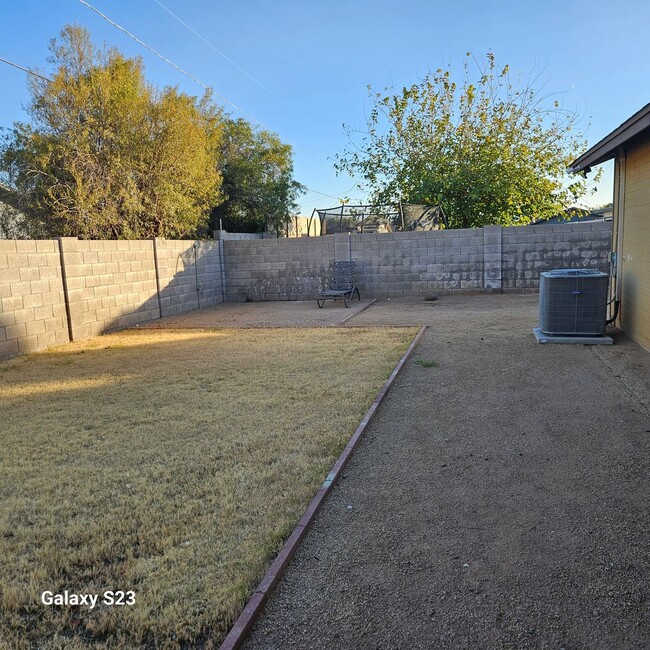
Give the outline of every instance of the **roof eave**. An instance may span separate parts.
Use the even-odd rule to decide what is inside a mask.
[[[619,147],[650,127],[650,102],[640,110],[574,161],[567,170],[571,173],[589,173],[592,167],[614,158]]]

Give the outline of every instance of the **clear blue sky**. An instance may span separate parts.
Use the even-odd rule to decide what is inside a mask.
[[[583,115],[588,141],[592,145],[650,100],[650,40],[647,31],[650,20],[650,2],[631,0],[624,2],[571,0],[536,2],[474,1],[442,2],[438,1],[352,0],[340,1],[254,0],[239,3],[198,0],[159,0],[235,63],[236,67],[182,25],[153,0],[88,0],[91,4],[262,123],[295,147],[295,178],[312,189],[301,199],[301,213],[310,214],[313,208],[335,206],[338,200],[314,192],[355,199],[365,198],[349,177],[336,177],[331,162],[348,141],[341,124],[363,128],[370,105],[366,87],[404,86],[418,81],[428,71],[449,64],[459,69],[468,50],[479,58],[492,49],[499,64],[509,64],[513,74],[528,76],[532,69],[543,69],[548,91],[560,92],[564,106]],[[26,67],[46,70],[47,44],[68,22],[86,26],[94,41],[117,47],[126,54],[143,56],[147,77],[157,85],[177,85],[188,93],[201,94],[202,88],[159,59],[76,0],[25,0],[3,4],[0,56]],[[23,107],[29,100],[24,73],[1,64],[0,127],[27,118]],[[598,193],[587,202],[593,205],[611,201],[612,171],[609,163]],[[234,116],[242,115],[226,104]]]

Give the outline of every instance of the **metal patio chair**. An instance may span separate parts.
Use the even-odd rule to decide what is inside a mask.
[[[340,261],[334,263],[333,273],[330,277],[330,284],[328,289],[319,292],[317,300],[318,307],[322,308],[327,300],[336,300],[343,299],[346,308],[348,308],[355,295],[360,302],[360,294],[358,289],[354,283],[354,277],[356,265],[354,261],[344,262]]]

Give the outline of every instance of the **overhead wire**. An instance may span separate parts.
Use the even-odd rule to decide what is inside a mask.
[[[335,196],[315,190],[312,189],[306,186],[305,186],[308,191],[317,194],[327,197],[335,199],[339,201],[343,201],[342,200],[341,196]],[[357,183],[354,183],[350,188],[342,194],[347,195],[350,191],[356,187],[357,187]]]
[[[236,110],[261,126],[265,126],[261,122],[247,113],[240,107],[235,104],[190,73],[182,68],[126,29],[111,19],[96,8],[84,0],[79,0],[80,3],[86,6],[105,20],[151,52],[165,62],[195,82],[206,90],[212,90],[214,94]]]
[[[212,89],[215,95],[256,124],[270,131],[275,131],[269,127],[256,118],[245,111],[222,95],[213,90],[213,89],[160,53],[152,47],[140,39],[104,14],[85,0],[79,0],[79,2],[89,8],[98,15],[161,59],[192,80],[207,90]],[[291,145],[296,149],[312,158],[321,164],[327,166],[329,165],[307,150],[297,145]]]
[[[0,57],[0,62],[7,64],[27,73],[28,74],[39,78],[50,83],[54,80],[39,74],[30,69],[26,68],[4,58]]]
[[[159,0],[152,0],[158,5],[191,32],[200,39],[214,51],[227,61],[280,103],[290,110],[296,115],[300,117],[304,117],[288,104],[274,93],[247,71],[229,57],[206,38],[178,16]]]
[[[53,83],[53,80],[38,73],[37,73],[30,69],[15,63],[0,56],[0,62],[4,63],[22,71],[30,75],[35,76],[49,83]],[[309,193],[313,193],[340,201],[343,200],[339,197],[318,191],[308,187],[309,186],[304,186]],[[348,192],[356,186],[356,184],[346,191],[346,193]],[[314,201],[308,201],[305,203],[310,203],[319,199],[315,199]]]
[[[84,0],[78,0],[84,5],[99,15],[108,22],[180,72],[194,81],[206,89],[210,89],[210,87],[163,55],[104,14]],[[52,84],[52,79],[2,57],[0,57],[0,62],[13,67]],[[214,94],[244,115],[248,117],[262,127],[272,131],[271,129],[236,105],[221,95],[215,92]],[[307,191],[313,193],[340,201],[343,198],[321,192],[305,186]],[[309,152],[295,145],[292,145],[297,149],[308,155],[323,164],[327,164],[317,158]],[[162,5],[158,0],[153,0]],[[350,189],[354,188],[355,184]]]

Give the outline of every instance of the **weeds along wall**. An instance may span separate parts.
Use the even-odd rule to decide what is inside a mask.
[[[84,338],[158,318],[213,305],[223,300],[220,242],[207,242],[156,240],[128,241],[96,241],[62,238],[48,241],[0,240],[0,360],[54,345]]]
[[[521,227],[490,226],[476,229],[404,233],[362,234],[286,239],[224,237],[222,241],[173,241],[160,239],[136,241],[93,241],[64,238],[48,241],[0,240],[0,360],[23,353],[227,301],[312,300],[327,285],[334,261],[354,259],[357,263],[357,283],[365,299],[426,295],[431,293],[529,291],[538,290],[540,272],[554,268],[587,268],[607,271],[612,229],[610,223],[596,222],[583,224],[551,224]]]

